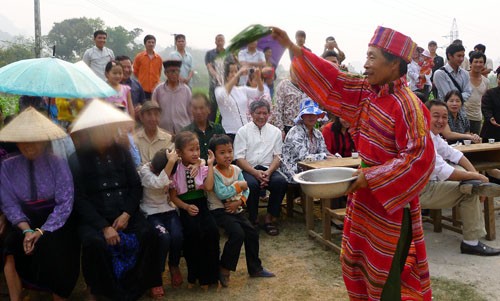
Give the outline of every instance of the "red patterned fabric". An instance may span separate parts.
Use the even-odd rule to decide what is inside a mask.
[[[410,37],[404,35],[399,32],[392,29],[379,26],[376,30],[370,42],[369,41],[369,46],[374,46],[382,49],[392,54],[402,58],[408,63],[411,62],[412,56],[417,46]]]
[[[343,236],[341,257],[344,280],[351,300],[379,300],[389,272],[400,234],[404,206],[410,206],[413,236],[410,249],[401,278],[402,300],[431,300],[430,279],[424,241],[418,195],[427,182],[434,166],[434,148],[429,133],[429,112],[407,86],[404,77],[383,86],[370,86],[363,78],[340,72],[325,61],[303,49],[304,56],[294,58],[293,65],[299,80],[300,87],[314,100],[334,114],[341,117],[351,124],[351,134],[361,158],[369,167],[363,169],[369,188],[361,189],[349,196],[350,201],[346,213]]]

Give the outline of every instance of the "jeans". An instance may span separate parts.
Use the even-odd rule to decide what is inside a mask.
[[[267,212],[274,217],[279,217],[281,208],[281,204],[286,193],[288,185],[287,179],[282,174],[277,171],[272,173],[267,187],[261,188],[258,180],[253,176],[243,170],[243,175],[247,183],[250,190],[250,194],[247,203],[247,207],[249,214],[249,219],[252,223],[257,221],[258,213],[258,207],[260,192],[262,190],[269,190],[270,194],[267,208]],[[259,170],[267,170],[265,167],[259,166],[254,167]]]
[[[175,210],[171,210],[171,211],[149,215],[147,218],[148,221],[155,229],[159,239],[159,250],[161,269],[163,271],[165,270],[166,258],[168,253],[169,261],[169,266],[179,266],[181,254],[183,239],[181,222],[177,213]]]

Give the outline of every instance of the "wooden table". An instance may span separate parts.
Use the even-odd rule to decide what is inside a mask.
[[[500,168],[500,141],[492,144],[488,143],[455,146],[455,148],[463,152],[464,154],[471,162],[477,170],[483,172],[489,169]],[[331,241],[331,223],[330,219],[325,218],[325,213],[322,214],[323,233],[319,233],[314,230],[314,224],[313,199],[307,196],[305,197],[305,208],[306,226],[309,236],[313,237],[326,246],[340,253],[340,247]],[[361,160],[359,158],[355,159],[351,158],[333,158],[320,161],[312,162],[299,162],[298,165],[305,170],[333,167],[348,167],[357,168],[360,164]],[[484,203],[484,207],[485,227],[487,232],[486,239],[491,240],[496,239],[494,199],[489,197]],[[330,208],[331,199],[321,199],[322,208]]]
[[[313,198],[305,195],[305,210],[306,228],[309,236],[317,240],[327,247],[328,247],[340,254],[341,247],[332,241],[331,224],[331,219],[326,213],[325,208],[331,209],[331,203],[332,199],[321,199],[322,213],[322,224],[323,232],[319,233],[315,231],[314,222],[314,211],[313,207],[314,203]],[[360,164],[361,160],[358,158],[354,159],[349,157],[350,158],[335,158],[312,162],[298,162],[298,166],[305,170],[333,167],[348,167],[357,168]]]
[[[463,153],[471,162],[476,169],[481,172],[491,169],[500,168],[500,141],[495,143],[486,143],[456,146],[455,148]],[[496,240],[496,228],[495,215],[494,198],[490,196],[484,203],[484,214],[486,234],[486,240]]]

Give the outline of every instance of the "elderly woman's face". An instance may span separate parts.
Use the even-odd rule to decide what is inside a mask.
[[[29,160],[33,160],[37,158],[42,154],[43,154],[48,143],[48,142],[44,141],[42,142],[23,142],[17,143],[17,145],[23,156],[24,156]]]
[[[303,114],[301,117],[304,124],[307,128],[311,129],[314,127],[320,116],[319,115],[311,114]]]

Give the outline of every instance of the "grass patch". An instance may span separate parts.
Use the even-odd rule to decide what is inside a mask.
[[[446,301],[464,300],[471,301],[486,301],[487,299],[479,294],[477,290],[471,285],[453,280],[448,279],[440,277],[431,277],[431,283],[433,291],[433,300]]]

